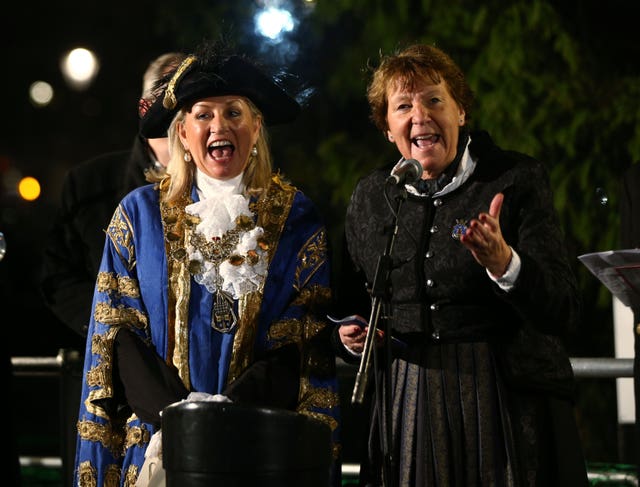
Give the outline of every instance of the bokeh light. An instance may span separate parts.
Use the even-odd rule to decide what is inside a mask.
[[[32,104],[39,107],[43,107],[48,105],[52,100],[54,95],[54,91],[52,86],[48,83],[44,81],[37,81],[32,83],[29,89],[29,96]]]
[[[276,41],[286,32],[291,32],[294,28],[295,23],[292,15],[288,10],[275,7],[269,7],[259,11],[256,15],[255,18],[256,31],[263,36]]]
[[[85,48],[79,47],[68,52],[63,58],[61,64],[61,70],[65,79],[71,88],[78,90],[84,90],[89,86],[96,76],[99,70],[99,62],[95,54],[91,51]]]
[[[33,201],[37,199],[40,195],[41,189],[39,181],[33,177],[28,176],[21,179],[18,185],[18,192],[21,197],[25,200],[29,201]]]

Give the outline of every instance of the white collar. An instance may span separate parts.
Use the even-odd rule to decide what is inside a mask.
[[[197,169],[196,176],[196,188],[200,199],[206,199],[213,196],[218,197],[225,195],[238,194],[243,194],[244,190],[244,185],[242,182],[243,173],[242,173],[235,177],[227,180],[222,180],[214,178]]]
[[[469,137],[466,147],[456,172],[451,181],[443,188],[439,191],[433,194],[432,197],[442,196],[443,195],[451,192],[464,183],[471,175],[474,171],[476,166],[476,161],[472,156],[469,150],[469,146],[471,142],[471,137]],[[407,191],[415,195],[422,196],[426,196],[419,193],[413,185],[409,184],[404,187],[408,190]]]
[[[445,186],[442,190],[434,194],[434,196],[440,196],[451,192],[463,184],[471,175],[475,171],[476,163],[469,150],[469,146],[471,142],[471,137],[469,137],[465,150],[457,170],[450,183]]]

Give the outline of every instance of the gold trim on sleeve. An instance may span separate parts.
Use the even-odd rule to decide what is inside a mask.
[[[326,233],[323,229],[320,229],[310,237],[298,253],[298,260],[300,264],[296,270],[294,281],[294,287],[298,290],[303,289],[320,267],[326,262],[328,249]]]
[[[95,467],[93,467],[89,461],[85,461],[80,463],[77,470],[77,479],[79,487],[97,487],[97,471]]]
[[[136,262],[135,249],[133,243],[133,236],[132,223],[124,211],[123,205],[118,205],[113,215],[109,225],[106,231],[108,238],[110,238],[114,245],[114,248],[118,254],[123,264],[130,272],[135,266]]]
[[[100,442],[106,448],[108,448],[114,457],[119,458],[123,456],[123,448],[124,436],[122,431],[113,429],[110,423],[102,424],[87,420],[79,420],[77,423],[77,430],[81,439],[93,442]]]
[[[120,276],[114,273],[104,272],[100,272],[98,275],[96,284],[98,292],[107,293],[112,296],[121,297],[140,298],[140,292],[137,280],[124,276]]]
[[[120,305],[117,307],[113,307],[107,303],[103,302],[99,302],[95,304],[94,315],[94,320],[99,323],[112,327],[120,325],[145,330],[148,326],[148,317],[143,313],[137,309]]]
[[[123,487],[135,487],[137,481],[138,475],[138,465],[130,464],[125,474],[125,479]]]

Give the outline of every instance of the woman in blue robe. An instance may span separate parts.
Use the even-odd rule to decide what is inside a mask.
[[[219,44],[204,46],[158,84],[158,98],[141,121],[141,132],[146,138],[169,136],[172,157],[165,178],[132,191],[120,202],[106,231],[105,247],[95,290],[85,355],[74,481],[79,486],[134,486],[139,476],[150,440],[161,428],[161,410],[196,393],[242,404],[289,409],[326,423],[332,431],[332,458],[338,459],[339,411],[335,362],[330,346],[330,330],[324,318],[331,296],[326,229],[311,200],[273,171],[265,124],[290,123],[300,111],[300,105],[246,57],[224,51]],[[338,479],[337,466],[333,474],[334,484]]]

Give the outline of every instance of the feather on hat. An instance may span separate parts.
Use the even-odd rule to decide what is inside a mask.
[[[297,117],[301,109],[299,103],[280,86],[256,64],[243,55],[226,53],[224,47],[219,44],[203,44],[195,54],[191,54],[171,73],[159,82],[158,86],[162,88],[156,100],[148,109],[140,121],[140,133],[147,138],[156,138],[165,137],[169,126],[177,112],[184,107],[198,100],[212,96],[239,95],[250,99],[262,113],[267,125],[291,122]]]

